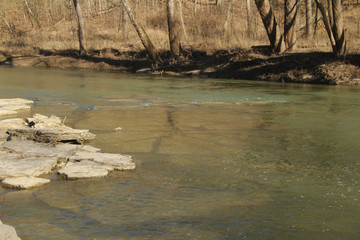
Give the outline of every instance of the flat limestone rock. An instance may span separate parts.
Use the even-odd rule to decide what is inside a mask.
[[[40,114],[35,114],[32,118],[28,118],[24,120],[18,118],[12,119],[8,119],[0,121],[0,128],[6,128],[10,136],[15,139],[16,138],[32,140],[39,142],[73,142],[82,143],[94,139],[95,135],[91,133],[86,129],[74,129],[70,127],[66,126],[62,123],[61,119],[55,116],[48,117]]]
[[[55,157],[59,158],[66,159],[72,155],[76,151],[82,148],[82,145],[66,144],[56,144],[56,145],[44,143],[40,143],[32,141],[23,141],[13,140],[5,142],[3,145],[0,145],[0,149],[2,148],[5,150],[15,153],[19,153],[24,154],[28,156],[42,156]]]
[[[77,152],[68,159],[71,161],[82,161],[86,160],[93,161],[100,163],[107,166],[110,166],[117,170],[131,170],[135,169],[135,164],[132,160],[131,156],[127,155],[116,154],[106,153],[96,153],[80,151],[78,152]]]
[[[33,177],[19,177],[15,178],[7,178],[2,181],[2,187],[6,188],[17,189],[27,189],[32,188],[39,187],[46,184],[50,183],[50,180],[48,179]]]
[[[16,232],[15,228],[9,225],[3,224],[0,220],[0,240],[21,240],[18,236]]]
[[[59,174],[67,179],[74,179],[89,178],[100,177],[104,177],[108,175],[109,171],[113,170],[113,168],[91,161],[87,160],[83,160],[85,161],[77,162],[69,162],[62,168],[58,171],[58,175]]]
[[[0,116],[11,115],[15,114],[20,110],[26,110],[30,109],[30,104],[33,104],[33,101],[19,98],[14,98],[10,99],[0,99]]]
[[[32,176],[36,177],[42,174],[46,174],[50,173],[52,169],[56,166],[58,157],[36,156],[32,156],[16,153],[12,153],[0,152],[0,179],[3,179],[11,177],[15,177]]]
[[[5,130],[1,129],[0,130],[0,144],[5,143],[3,142],[7,141],[7,139],[9,136],[6,132]]]
[[[11,98],[7,99],[0,99],[0,106],[13,105],[24,105],[33,104],[33,102],[34,101],[25,99],[19,98]]]

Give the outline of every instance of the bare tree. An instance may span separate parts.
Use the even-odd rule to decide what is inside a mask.
[[[73,0],[74,5],[78,20],[78,34],[80,51],[80,55],[86,53],[85,42],[85,26],[83,17],[81,7],[79,4],[77,0]]]
[[[307,37],[311,37],[310,36],[313,31],[313,25],[312,2],[311,0],[305,0],[306,4],[306,35]]]
[[[167,12],[168,28],[169,34],[170,50],[172,57],[178,58],[180,54],[180,20],[178,2],[177,0],[167,0]]]
[[[298,9],[298,0],[285,0],[285,4],[284,29],[284,38],[285,46],[286,50],[291,51],[294,47],[296,43],[296,21]]]
[[[156,64],[161,63],[162,63],[162,60],[158,51],[150,39],[142,26],[136,21],[126,0],[121,0],[125,10],[127,13],[131,22],[135,29],[143,45],[148,53],[150,57]]]
[[[230,38],[229,23],[231,20],[232,16],[232,12],[233,2],[235,0],[229,0],[227,9],[226,18],[224,24],[224,32],[226,37],[226,41],[229,42]]]
[[[255,3],[262,19],[265,28],[270,42],[270,45],[273,51],[278,53],[283,51],[283,40],[281,35],[279,31],[279,28],[277,24],[276,19],[273,13],[269,0],[255,0]]]
[[[324,3],[319,0],[315,0],[318,7],[321,13],[322,17],[329,39],[334,53],[338,56],[342,56],[346,54],[346,42],[342,14],[342,5],[341,0],[331,0],[331,7],[325,8]]]
[[[252,23],[251,18],[251,2],[250,0],[246,0],[246,5],[247,21],[247,31],[248,37],[251,37],[251,21]]]

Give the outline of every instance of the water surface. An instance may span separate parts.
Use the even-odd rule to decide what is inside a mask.
[[[0,193],[6,195],[6,206],[3,222],[15,226],[21,239],[358,239],[360,234],[360,88],[299,85],[215,79],[180,78],[95,72],[1,67],[0,72],[1,98],[20,97],[35,100],[32,111],[21,115],[26,116],[36,113],[61,116],[72,127],[89,129],[98,136],[91,144],[108,152],[130,154],[138,165],[136,172],[113,172],[107,178],[70,181],[58,179],[56,175],[46,176],[52,179],[51,184],[38,189],[23,191],[15,191],[0,189]],[[112,130],[118,127],[123,128],[119,133]]]

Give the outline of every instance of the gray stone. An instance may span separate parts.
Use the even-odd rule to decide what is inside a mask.
[[[20,240],[20,239],[17,234],[15,228],[9,225],[3,224],[0,220],[0,240]]]
[[[50,183],[50,180],[48,179],[33,177],[19,177],[15,178],[7,178],[2,181],[2,187],[6,188],[19,189],[26,189],[38,187],[42,186],[42,185]]]
[[[23,154],[15,153],[10,153],[0,152],[0,179],[4,179],[10,177],[34,176],[38,176],[42,174],[46,174],[50,173],[53,168],[57,165],[57,157],[32,156],[28,156]]]
[[[81,161],[85,160],[94,161],[98,163],[100,163],[107,166],[110,166],[117,170],[131,170],[135,169],[135,163],[132,162],[132,160],[131,156],[127,155],[116,154],[106,153],[101,153],[81,152],[77,152],[68,159],[71,161]]]
[[[64,167],[57,171],[62,176],[67,179],[74,179],[89,178],[100,177],[104,177],[108,175],[109,171],[113,170],[113,168],[91,161],[87,160],[83,160],[85,161],[77,162],[71,162],[67,163]]]
[[[54,144],[56,145],[45,143],[40,143],[32,141],[22,141],[14,140],[12,141],[8,141],[1,145],[0,144],[0,148],[2,148],[13,153],[20,153],[29,156],[55,157],[65,159],[69,158],[73,154],[78,150],[82,148],[82,145],[66,144]]]

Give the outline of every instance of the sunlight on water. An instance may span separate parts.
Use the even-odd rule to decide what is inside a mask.
[[[360,234],[360,89],[343,87],[297,85],[229,80],[168,78],[156,76],[38,69],[0,68],[1,97],[20,97],[35,100],[32,111],[47,115],[56,115],[66,119],[66,123],[72,127],[89,129],[98,136],[91,144],[107,152],[131,154],[138,166],[135,172],[115,172],[106,178],[86,180],[65,181],[51,175],[52,183],[39,189],[24,191],[11,191],[0,188],[0,193],[6,195],[6,210],[3,222],[15,226],[22,239],[356,239]],[[123,128],[119,133],[113,130],[118,127]]]

